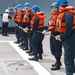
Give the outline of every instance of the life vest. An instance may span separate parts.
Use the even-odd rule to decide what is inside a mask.
[[[2,21],[5,22],[9,22],[9,17],[8,19],[9,14],[8,13],[4,13],[3,16]]]
[[[20,8],[17,12],[17,22],[23,22],[23,10],[21,9]]]
[[[43,28],[44,26],[44,18],[46,18],[46,15],[45,17],[44,12],[40,11],[41,12],[36,12],[36,15],[35,13],[31,21],[31,28],[33,28],[35,18],[38,17],[39,19],[38,28]]]
[[[73,18],[73,25],[72,29],[75,29],[75,14],[74,7],[70,6],[69,6],[65,8],[61,10],[61,11],[57,19],[56,25],[56,29],[55,30],[61,33],[65,31],[66,29],[66,23],[62,21],[65,14],[67,12],[71,13],[74,17]]]
[[[55,13],[51,13],[50,15],[48,28],[49,31],[54,30],[56,26],[56,21],[57,17],[59,14],[59,12]]]
[[[30,23],[31,20],[30,20],[29,16],[32,11],[30,8],[26,10],[24,10],[24,14],[23,21],[25,23]]]
[[[17,22],[16,18],[17,16],[17,11],[15,11],[13,16],[12,19],[13,21]]]

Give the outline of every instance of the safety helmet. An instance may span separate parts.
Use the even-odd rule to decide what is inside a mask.
[[[58,4],[59,3],[55,2],[51,5],[51,7],[55,7],[58,8]]]
[[[40,7],[38,5],[34,5],[31,9],[34,11],[40,11]]]
[[[68,2],[68,0],[57,0],[57,3],[60,4],[65,3],[63,2]]]
[[[15,5],[14,10],[17,10],[17,6],[16,7]]]
[[[19,6],[23,6],[20,4],[16,5]]]
[[[24,8],[29,8],[30,6],[30,4],[29,3],[25,3]]]
[[[17,9],[19,9],[23,7],[21,6],[23,5],[19,4],[17,5]]]
[[[5,12],[8,13],[9,13],[9,9],[6,9]]]

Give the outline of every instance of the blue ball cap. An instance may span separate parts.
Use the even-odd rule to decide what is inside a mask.
[[[30,4],[29,3],[25,3],[24,8],[29,8],[30,6]]]
[[[40,7],[38,5],[34,5],[31,9],[34,11],[40,11]]]
[[[23,7],[21,6],[23,5],[19,4],[17,5],[17,9],[19,9]]]
[[[68,2],[68,0],[57,0],[57,3],[60,4],[65,3],[63,2]]]
[[[58,4],[59,3],[55,2],[51,5],[51,7],[55,7],[58,8]]]
[[[17,6],[16,7],[15,5],[14,10],[17,10]]]

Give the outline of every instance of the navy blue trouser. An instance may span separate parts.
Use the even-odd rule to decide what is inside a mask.
[[[28,29],[27,35],[28,33],[29,45],[31,48],[31,42],[33,34],[33,31],[29,30]]]
[[[62,53],[62,43],[54,38],[53,36],[50,36],[50,47],[52,55],[54,55],[56,57],[61,57]]]
[[[62,42],[64,47],[64,61],[66,69],[66,75],[73,75],[75,68],[74,62],[75,52],[75,34],[70,36]]]
[[[2,22],[2,35],[7,35],[8,26],[8,22]]]
[[[23,39],[23,43],[27,48],[28,46],[28,37],[27,32],[26,34],[23,30],[22,35]]]
[[[23,41],[23,30],[20,28],[18,28],[19,34],[19,36],[21,40],[22,43]],[[22,23],[18,23],[18,26],[22,27],[23,24]]]
[[[17,25],[15,28],[15,33],[17,40],[20,40],[20,34],[19,27]]]
[[[34,54],[38,54],[36,53],[41,54],[43,53],[42,42],[44,38],[44,35],[38,32],[33,32],[32,41],[31,40],[32,49],[34,50],[32,50]]]

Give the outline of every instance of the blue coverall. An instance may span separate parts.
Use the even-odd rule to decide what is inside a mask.
[[[60,34],[60,38],[64,47],[64,61],[66,69],[66,75],[73,75],[74,71],[74,62],[75,48],[75,29],[73,30],[72,31],[73,21],[73,15],[71,13],[67,12],[64,16],[63,18],[63,22],[67,23],[66,24],[66,30],[62,33]]]

